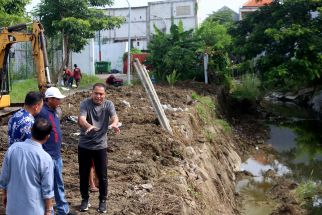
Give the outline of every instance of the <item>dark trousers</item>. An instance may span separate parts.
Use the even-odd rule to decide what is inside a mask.
[[[91,150],[79,147],[78,148],[78,158],[79,166],[80,188],[80,192],[83,200],[84,199],[88,199],[89,197],[89,179],[90,171],[92,164],[93,161],[94,163],[95,169],[97,176],[99,180],[99,199],[102,200],[106,200],[107,198],[108,187],[107,172],[107,149],[95,150]]]

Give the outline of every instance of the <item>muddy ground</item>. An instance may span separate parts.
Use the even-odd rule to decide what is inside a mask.
[[[258,125],[251,115],[244,119],[233,114],[227,114],[228,107],[217,102],[215,111],[218,118],[226,118],[233,126],[231,133],[224,132],[223,127],[204,124],[198,115],[196,109],[196,104],[187,101],[187,97],[196,92],[200,95],[209,95],[216,101],[218,89],[196,83],[185,83],[180,86],[173,88],[166,86],[157,86],[156,90],[162,103],[178,109],[166,111],[174,131],[173,136],[161,129],[143,88],[139,86],[127,87],[109,87],[107,91],[107,98],[114,102],[122,126],[120,135],[109,134],[108,151],[108,175],[109,181],[108,214],[118,215],[171,214],[210,214],[240,214],[239,197],[234,188],[237,178],[242,177],[240,173],[236,175],[243,156],[252,152],[256,145],[263,143],[266,135],[264,127]],[[80,101],[89,96],[91,92],[79,92],[66,98],[62,106],[63,116],[61,124],[63,132],[63,145],[62,150],[64,165],[63,174],[67,199],[70,203],[72,210],[77,212],[81,200],[79,190],[77,150],[79,128],[74,121],[69,118],[78,114]],[[1,161],[7,145],[6,126],[1,126],[0,131],[0,140],[1,146],[0,157]],[[88,212],[81,214],[94,214],[98,204],[98,193],[90,193],[90,201],[92,206]],[[275,193],[279,193],[277,186]],[[286,191],[290,189],[286,185]]]

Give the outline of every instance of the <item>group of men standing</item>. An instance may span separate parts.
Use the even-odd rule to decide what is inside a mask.
[[[0,189],[2,189],[2,201],[8,215],[49,215],[54,214],[52,199],[55,198],[56,208],[57,215],[73,214],[70,210],[69,205],[65,197],[64,185],[62,176],[63,162],[61,153],[62,135],[60,124],[60,120],[57,114],[57,109],[65,96],[55,87],[51,87],[46,90],[44,97],[40,92],[30,92],[26,95],[24,107],[10,118],[8,125],[9,147],[4,158],[0,179]],[[82,201],[80,207],[81,212],[87,211],[89,207],[89,192],[88,185],[90,170],[93,162],[99,182],[99,203],[97,211],[101,213],[106,213],[107,209],[106,203],[107,193],[107,137],[108,127],[112,128],[114,132],[119,133],[118,120],[114,105],[111,101],[105,99],[106,88],[104,84],[100,83],[96,83],[93,87],[91,96],[80,103],[80,113],[78,117],[78,122],[81,132],[79,141],[78,152],[80,187],[80,192],[82,197]]]

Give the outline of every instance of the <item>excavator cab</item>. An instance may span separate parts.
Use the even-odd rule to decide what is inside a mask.
[[[8,66],[8,61],[10,50],[13,44],[21,42],[26,42],[30,41],[32,44],[33,57],[35,62],[38,85],[39,90],[43,92],[52,85],[51,83],[49,70],[48,63],[45,40],[44,31],[43,27],[40,22],[36,21],[30,23],[26,23],[13,26],[0,28],[0,108],[10,107],[10,76]],[[32,32],[28,31],[28,26],[32,24]]]

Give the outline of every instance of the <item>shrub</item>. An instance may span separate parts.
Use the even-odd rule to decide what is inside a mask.
[[[247,74],[241,78],[240,83],[239,83],[236,81],[235,80],[236,85],[233,84],[233,88],[231,89],[230,90],[232,97],[237,99],[238,100],[243,100],[245,99],[250,100],[252,101],[257,100],[260,95],[260,91],[259,88],[260,84],[260,80],[255,76],[248,74]]]
[[[176,70],[172,70],[174,71],[170,74],[166,76],[166,79],[168,83],[171,87],[173,87],[175,83],[179,80],[180,74],[177,73]]]

